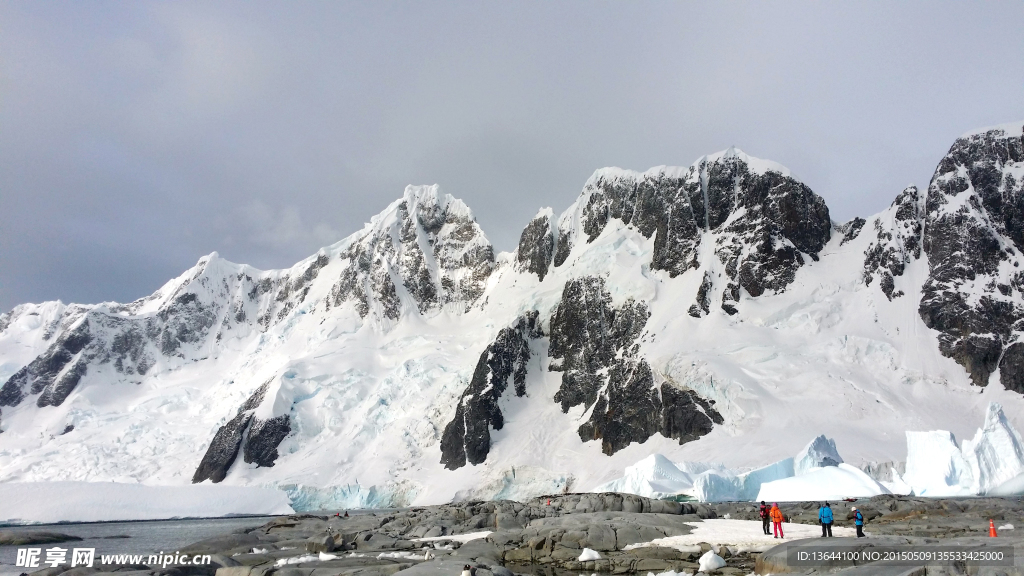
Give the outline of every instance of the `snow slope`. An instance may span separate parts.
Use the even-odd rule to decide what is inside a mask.
[[[719,462],[731,468],[751,468],[792,457],[810,438],[823,434],[839,443],[847,463],[906,461],[905,430],[943,429],[963,437],[996,401],[1010,423],[1020,425],[1024,410],[1022,394],[995,384],[976,387],[956,354],[940,351],[941,330],[927,328],[918,309],[931,264],[912,225],[924,217],[921,197],[907,191],[878,216],[841,225],[830,222],[822,200],[780,166],[733,150],[701,158],[689,168],[660,168],[644,173],[607,169],[595,173],[576,202],[560,215],[541,210],[515,253],[495,255],[467,206],[433,187],[412,187],[362,230],[286,270],[260,271],[210,255],[146,299],[125,305],[26,304],[0,317],[0,482],[80,481],[188,485],[201,468],[227,485],[282,487],[298,508],[445,502],[455,498],[522,497],[566,489],[587,490],[614,480],[630,465],[657,452],[671,462]],[[607,350],[590,350],[573,332],[573,317],[552,329],[553,317],[566,318],[570,285],[591,278],[606,319],[631,317],[631,326],[611,335]],[[461,407],[489,418],[465,423],[466,446],[486,431],[486,460],[451,469],[442,465],[441,438]],[[509,326],[534,313],[543,336],[524,336],[514,368],[525,376],[494,396],[493,379],[501,370]],[[664,481],[676,487],[704,471],[666,470]],[[478,371],[482,398],[465,395]],[[657,415],[647,428],[629,425]],[[580,372],[595,358],[600,369]]]

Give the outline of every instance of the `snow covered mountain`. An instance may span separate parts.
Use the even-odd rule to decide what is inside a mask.
[[[984,418],[989,401],[997,401],[1019,429],[1024,420],[1024,136],[1018,123],[964,135],[940,162],[926,193],[907,187],[881,214],[840,224],[831,221],[824,201],[782,166],[730,149],[681,168],[659,167],[641,173],[607,167],[594,173],[575,202],[558,217],[546,207],[526,226],[515,252],[496,254],[466,205],[433,187],[411,187],[362,230],[286,270],[261,271],[210,255],[150,296],[128,304],[68,305],[58,302],[20,305],[0,318],[0,481],[85,480],[177,484],[205,481],[286,487],[300,506],[430,503],[460,498],[519,497],[569,488],[586,490],[621,476],[623,468],[655,453],[679,461],[714,461],[739,469],[783,460],[822,433],[835,440],[848,464],[907,460],[904,430],[950,430],[962,437]]]

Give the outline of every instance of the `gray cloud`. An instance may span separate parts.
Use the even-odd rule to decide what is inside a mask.
[[[850,4],[832,3],[602,3],[598,2],[434,3],[0,3],[0,244],[0,310],[28,300],[122,301],[144,296],[209,252],[264,268],[284,267],[351,233],[398,196],[407,183],[436,183],[467,202],[498,249],[512,250],[522,228],[541,205],[564,210],[595,168],[610,165],[641,169],[660,164],[685,164],[730,145],[786,165],[826,199],[837,221],[882,210],[906,183],[926,184],[936,163],[955,137],[972,128],[1019,119],[1024,111],[1024,5],[1014,2],[976,4],[929,2]]]

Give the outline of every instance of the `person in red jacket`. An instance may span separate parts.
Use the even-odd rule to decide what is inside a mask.
[[[784,536],[782,524],[784,520],[784,516],[779,508],[777,503],[773,503],[772,507],[770,511],[770,516],[773,523],[774,537],[777,538],[784,538]]]
[[[763,533],[766,535],[770,535],[770,528],[769,528],[771,520],[770,517],[770,507],[763,501],[761,501],[759,511],[759,515],[762,520]]]

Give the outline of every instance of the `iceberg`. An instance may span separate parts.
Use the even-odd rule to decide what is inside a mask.
[[[835,466],[821,467],[803,474],[762,484],[755,499],[771,502],[786,502],[816,500],[840,500],[844,498],[862,498],[891,493],[888,489],[859,469],[843,462]]]
[[[845,463],[839,454],[834,440],[821,435],[813,439],[795,456],[743,473],[712,464],[697,462],[672,462],[660,454],[654,454],[625,469],[624,477],[597,487],[594,491],[616,491],[656,498],[685,493],[703,502],[734,501],[788,501],[837,499],[845,497],[868,497],[883,494],[912,494],[929,497],[1024,494],[1024,441],[1006,417],[1000,404],[992,402],[988,407],[984,423],[972,439],[965,441],[961,447],[952,433],[944,430],[924,431],[907,431],[907,459],[904,473],[900,474],[896,463],[864,464],[873,475]]]
[[[895,469],[892,473],[892,480],[888,481],[882,480],[878,482],[886,487],[891,493],[899,495],[913,495],[913,489]]]
[[[822,467],[835,466],[844,462],[837,452],[835,441],[822,435],[815,438],[796,455],[794,465],[794,475],[801,475]]]
[[[982,495],[1011,495],[1024,493],[1024,441],[1007,419],[999,403],[989,403],[984,423],[972,439],[963,442],[963,446],[959,448],[953,434],[947,431],[907,432],[907,468],[903,480],[912,487],[915,495],[936,497]]]
[[[692,476],[711,470],[727,470],[721,463],[716,463],[693,461],[681,461],[673,463],[679,470]]]
[[[985,495],[994,496],[1017,496],[1024,495],[1024,473],[1011,479],[1006,482],[987,491]]]
[[[693,497],[702,502],[736,501],[740,499],[740,479],[729,471],[708,470],[696,476],[691,493]]]
[[[761,487],[764,483],[789,478],[794,476],[794,458],[788,458],[781,461],[750,471],[739,476],[740,486],[739,500],[748,501],[752,501],[756,499]]]
[[[680,493],[693,488],[693,479],[691,475],[681,470],[664,456],[660,454],[653,454],[626,468],[624,477],[617,479],[594,488],[593,492],[618,492],[629,493],[652,498],[657,498]]]
[[[973,482],[970,468],[965,460],[953,434],[948,431],[938,430],[922,432],[906,431],[907,455],[906,472],[902,479],[912,487],[915,495],[940,497],[968,495],[972,494],[967,486]]]
[[[985,422],[973,439],[964,441],[962,449],[963,457],[970,468],[972,482],[968,483],[962,481],[961,485],[968,487],[973,494],[986,495],[999,488],[1005,489],[1009,488],[1009,482],[1024,472],[1024,444],[1020,435],[1009,422],[1003,412],[1001,404],[991,402],[987,408]]]

